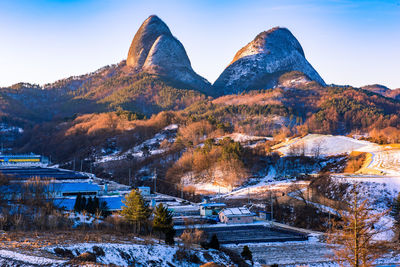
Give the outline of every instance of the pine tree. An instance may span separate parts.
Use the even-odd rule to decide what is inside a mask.
[[[247,245],[246,244],[243,248],[242,253],[241,251],[241,256],[246,260],[248,260],[252,262],[252,253]]]
[[[94,202],[91,196],[90,198],[89,196],[86,207],[86,211],[91,214],[94,214],[95,212]]]
[[[147,205],[138,190],[133,190],[124,198],[126,199],[122,201],[124,205],[121,211],[121,215],[129,222],[135,225],[135,232],[141,232],[143,227],[148,223],[148,219],[151,213]]]
[[[80,210],[83,211],[83,210],[87,211],[87,198],[82,196],[80,202]]]
[[[208,247],[214,249],[219,250],[220,248],[220,246],[218,238],[217,238],[216,234],[213,234],[213,235],[209,243],[208,242]]]
[[[379,246],[379,243],[373,241],[373,237],[377,235],[379,232],[374,225],[388,212],[384,212],[380,214],[371,214],[371,208],[369,207],[368,200],[360,201],[357,185],[355,183],[352,190],[352,197],[351,202],[347,203],[349,208],[345,211],[340,213],[341,221],[337,222],[334,221],[332,229],[328,237],[328,243],[339,245],[335,247],[333,259],[339,263],[355,267],[364,266],[372,266],[372,263],[380,256],[385,253],[385,248]]]
[[[95,212],[99,211],[100,209],[100,203],[99,199],[95,196],[93,200],[93,208]]]
[[[82,198],[81,194],[78,194],[75,201],[74,207],[74,211],[79,213],[80,212],[82,211]]]
[[[164,207],[162,203],[158,205],[154,211],[153,228],[155,231],[159,233],[159,234],[160,239],[163,233],[165,237],[166,240],[167,236],[167,232],[171,235],[173,228],[173,224],[172,213],[168,208]],[[172,237],[172,243],[173,241],[173,235]],[[170,235],[169,238],[171,238]],[[164,241],[166,241],[167,244],[167,240]]]
[[[174,237],[176,233],[176,232],[173,227],[169,229],[168,229],[165,234],[165,243],[169,245],[174,245],[175,241],[174,242]]]
[[[100,207],[99,207],[101,214],[101,216],[105,217],[104,218],[110,215],[110,213],[108,205],[106,201],[101,201],[100,203]]]

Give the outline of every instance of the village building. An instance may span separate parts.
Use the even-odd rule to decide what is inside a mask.
[[[201,203],[200,206],[200,215],[203,216],[207,217],[214,216],[218,216],[218,214],[222,209],[226,207],[226,204],[224,203]]]
[[[55,197],[78,196],[76,195],[91,196],[97,196],[101,190],[101,188],[99,185],[87,182],[66,182],[64,183],[59,183],[49,184],[48,188],[49,186],[50,193],[54,193]]]
[[[245,223],[253,223],[253,214],[245,207],[239,207],[237,208],[226,208],[220,211],[219,214],[219,218],[220,222],[228,224]]]

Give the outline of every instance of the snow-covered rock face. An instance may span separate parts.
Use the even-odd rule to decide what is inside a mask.
[[[279,78],[282,74],[293,71],[299,71],[305,74],[312,80],[316,81],[322,85],[326,85],[323,80],[305,58],[304,52],[300,44],[287,28],[275,28],[261,33],[251,42],[237,52],[233,60],[219,77],[214,84],[217,95],[237,93],[246,90],[268,88],[276,86]]]
[[[210,88],[210,83],[193,71],[190,61],[182,44],[173,36],[168,27],[161,19],[154,15],[146,19],[135,35],[129,50],[126,64],[138,72],[142,71],[148,73],[162,76],[182,84],[187,85],[194,89],[205,92]]]

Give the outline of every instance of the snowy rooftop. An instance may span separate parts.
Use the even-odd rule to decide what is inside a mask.
[[[230,208],[224,209],[220,212],[223,213],[226,217],[241,216],[252,216],[252,214],[247,208],[243,207],[239,207],[237,208]]]
[[[200,206],[205,207],[226,207],[226,204],[222,203],[203,203],[201,204],[200,205]]]

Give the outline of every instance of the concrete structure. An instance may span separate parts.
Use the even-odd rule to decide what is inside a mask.
[[[226,204],[222,203],[204,203],[200,204],[200,215],[203,216],[218,216],[218,214],[222,209],[226,207]]]
[[[243,207],[238,207],[240,208],[227,208],[220,211],[218,215],[219,215],[220,222],[228,224],[239,223],[253,223],[253,215],[247,208]]]

